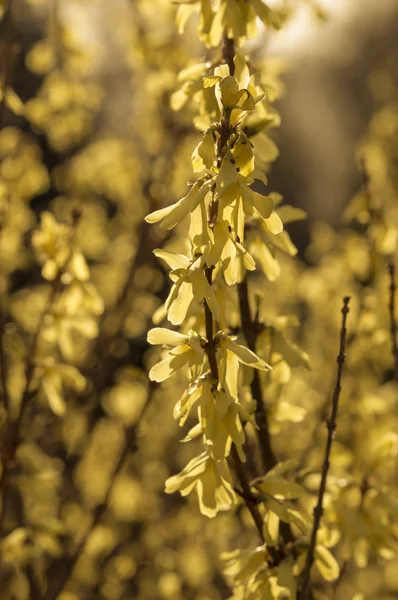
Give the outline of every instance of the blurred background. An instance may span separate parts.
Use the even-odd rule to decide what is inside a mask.
[[[208,60],[208,52],[197,40],[194,20],[180,37],[175,26],[175,5],[165,0],[13,0],[11,17],[0,24],[3,79],[5,44],[12,47],[12,75],[8,83],[16,93],[6,103],[0,140],[0,182],[12,191],[10,205],[1,194],[0,211],[7,224],[0,238],[0,291],[7,300],[6,346],[12,366],[9,377],[11,396],[18,398],[23,372],[23,342],[34,333],[48,291],[29,243],[42,211],[50,210],[60,222],[68,221],[76,208],[82,211],[75,238],[88,264],[99,299],[91,290],[86,312],[67,320],[64,313],[53,314],[45,344],[61,338],[61,357],[79,368],[89,383],[83,393],[66,392],[68,412],[59,420],[42,400],[30,409],[19,456],[19,484],[34,542],[10,551],[0,572],[0,598],[24,600],[31,593],[25,569],[35,548],[34,560],[46,574],[55,560],[71,568],[70,558],[95,509],[106,500],[110,503],[81,551],[59,598],[63,600],[126,599],[220,600],[229,597],[229,589],[220,572],[219,552],[253,543],[249,516],[241,505],[234,520],[228,513],[210,521],[200,515],[193,494],[188,500],[163,494],[164,480],[191,460],[192,449],[178,443],[181,433],[172,417],[172,406],[185,387],[183,376],[152,390],[145,374],[159,356],[145,342],[153,313],[161,307],[169,290],[169,278],[151,252],[162,244],[176,250],[186,231],[180,230],[169,239],[144,223],[146,213],[181,198],[192,175],[190,156],[199,139],[189,105],[177,112],[170,105],[181,68]],[[390,0],[324,0],[320,4],[296,1],[289,25],[281,32],[265,32],[246,47],[277,83],[281,126],[272,130],[272,167],[267,166],[270,191],[280,191],[288,204],[306,209],[308,219],[288,227],[299,250],[300,261],[283,260],[283,277],[274,284],[258,283],[268,300],[264,309],[269,318],[293,313],[303,318],[297,339],[315,361],[314,375],[299,373],[285,386],[272,386],[269,398],[272,427],[278,456],[305,455],[308,464],[319,465],[324,438],[316,425],[333,377],[341,295],[353,293],[352,323],[366,335],[354,344],[352,375],[346,379],[346,409],[336,450],[341,475],[354,456],[374,452],[362,442],[368,425],[358,414],[372,415],[370,389],[386,421],[376,420],[381,431],[396,419],[392,401],[396,388],[391,385],[387,299],[381,309],[377,294],[369,291],[363,305],[358,298],[369,282],[367,247],[360,230],[347,234],[341,222],[344,209],[364,182],[357,151],[371,133],[388,137],[392,170],[397,165],[396,119],[373,121],[383,106],[394,116],[398,99],[398,1]],[[356,599],[391,600],[398,597],[397,560],[382,569],[374,556],[365,571],[348,564],[343,584],[332,593],[319,587],[319,598]],[[11,493],[5,531],[10,533],[18,522],[16,496]],[[109,488],[119,456],[128,447],[110,493]],[[393,481],[395,469],[386,466],[380,480]],[[374,284],[376,289],[388,290],[385,273]],[[365,305],[367,321],[359,318]],[[369,316],[379,310],[377,322]]]

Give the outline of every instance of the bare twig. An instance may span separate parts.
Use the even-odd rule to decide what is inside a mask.
[[[25,569],[27,579],[29,583],[30,593],[29,600],[42,600],[41,588],[39,579],[34,563],[35,558],[32,555],[32,562],[28,562]],[[15,490],[13,501],[15,507],[20,528],[21,527],[25,527],[28,525],[25,513],[23,500],[19,491]]]
[[[42,600],[55,600],[63,590],[65,586],[72,574],[75,566],[85,550],[89,538],[107,510],[115,481],[122,470],[129,455],[137,450],[137,432],[140,424],[152,399],[153,393],[156,387],[156,383],[150,383],[147,400],[138,418],[137,422],[126,429],[124,445],[110,478],[108,487],[103,502],[96,507],[91,524],[78,544],[73,554],[69,559],[64,556],[54,562],[48,571],[46,579],[48,583],[47,589]]]
[[[14,60],[16,55],[16,48],[14,42],[14,28],[12,22],[12,0],[7,0],[1,25],[1,28],[4,33],[4,37],[1,43],[0,52],[0,77],[1,81],[0,90],[0,131],[3,130],[5,123],[6,96],[7,88],[12,84]],[[2,399],[4,407],[8,412],[9,404],[9,397],[7,383],[7,364],[4,346],[4,339],[6,320],[5,310],[2,302],[0,309],[0,367],[1,371]],[[0,225],[0,234],[3,232],[6,215],[9,205],[9,198],[7,198],[7,206]]]
[[[234,57],[236,53],[234,39],[232,38],[228,38],[225,33],[224,40],[222,50],[222,57],[224,61],[229,67],[230,75],[234,75],[235,68],[234,61]]]
[[[341,389],[341,382],[345,357],[346,336],[347,332],[346,327],[347,316],[349,312],[349,305],[350,297],[346,296],[343,300],[343,306],[341,310],[342,316],[342,321],[340,333],[340,345],[339,354],[337,358],[337,371],[336,384],[333,393],[331,415],[327,422],[328,433],[322,470],[317,504],[314,510],[314,520],[306,562],[303,574],[302,593],[301,591],[300,600],[308,600],[310,592],[310,575],[315,553],[317,535],[323,512],[323,500],[326,489],[327,478],[330,465],[330,456],[332,444],[336,427],[339,400]]]
[[[394,376],[398,381],[398,328],[396,316],[395,297],[397,287],[395,279],[396,274],[396,270],[394,262],[392,258],[388,263],[388,269],[390,278],[389,291],[389,311],[390,321],[391,343],[391,347],[392,355],[394,366]]]
[[[259,428],[256,432],[261,454],[262,467],[265,473],[274,467],[278,463],[272,448],[267,414],[263,394],[260,376],[257,370],[255,370],[251,384],[251,391],[253,399],[256,400],[256,422]],[[242,282],[238,284],[238,290],[239,302],[242,326],[242,330],[246,338],[249,349],[256,353],[257,327],[257,323],[252,319],[249,302],[248,284],[247,275]]]
[[[9,407],[9,397],[7,379],[7,365],[6,354],[4,346],[4,339],[6,322],[6,318],[2,305],[0,308],[0,360],[1,382],[1,394],[2,404],[8,413]]]
[[[4,126],[4,119],[6,107],[6,94],[7,88],[12,84],[14,62],[16,55],[17,48],[14,42],[14,34],[15,32],[12,20],[12,8],[13,0],[7,0],[2,20],[0,26],[2,34],[3,32],[0,50],[0,70],[1,86],[0,109],[0,131]]]
[[[1,453],[2,471],[0,477],[0,494],[5,486],[9,475],[15,465],[15,456],[20,440],[20,427],[27,407],[32,396],[31,388],[35,372],[38,347],[45,320],[51,312],[59,294],[62,288],[62,276],[66,269],[72,254],[70,252],[63,266],[59,271],[56,278],[51,283],[51,288],[46,301],[45,306],[40,315],[39,321],[26,355],[25,382],[20,405],[19,412],[16,418],[10,418],[1,449]],[[73,226],[71,230],[71,244],[75,233],[77,225],[80,219],[80,213],[76,212],[74,216]]]

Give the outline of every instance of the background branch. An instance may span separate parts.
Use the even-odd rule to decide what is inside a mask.
[[[395,279],[396,273],[395,264],[392,258],[388,263],[388,269],[390,278],[389,291],[389,313],[390,321],[391,343],[392,356],[394,365],[394,376],[398,381],[398,329],[396,317],[395,297],[396,291],[396,284]]]
[[[116,479],[121,472],[129,455],[137,450],[137,432],[140,424],[152,399],[156,384],[150,381],[150,386],[148,392],[148,397],[138,418],[137,422],[126,429],[125,434],[124,446],[113,470],[103,502],[95,508],[91,524],[78,544],[73,554],[69,559],[64,556],[53,562],[47,573],[46,579],[48,586],[42,600],[56,600],[59,595],[63,590],[73,572],[75,566],[85,550],[88,540],[107,510],[114,485]]]

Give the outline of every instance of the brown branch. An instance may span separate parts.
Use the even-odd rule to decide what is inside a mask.
[[[317,504],[314,510],[314,522],[305,566],[302,578],[302,591],[300,596],[300,600],[308,600],[310,592],[310,575],[315,553],[317,535],[323,513],[323,500],[326,489],[327,478],[330,465],[330,457],[332,444],[335,434],[339,400],[341,389],[341,382],[345,357],[346,336],[347,332],[346,328],[347,316],[349,312],[349,305],[350,297],[346,296],[343,300],[343,306],[341,310],[342,316],[342,321],[340,333],[340,345],[339,354],[337,358],[337,372],[336,383],[333,394],[331,414],[327,422],[328,433],[322,470],[319,490]]]
[[[0,477],[0,494],[5,486],[9,475],[15,464],[15,456],[20,440],[20,426],[27,407],[32,396],[31,390],[31,386],[35,369],[35,363],[38,345],[42,329],[45,319],[50,312],[59,290],[60,280],[58,277],[53,283],[45,307],[41,313],[38,326],[33,337],[26,356],[25,385],[22,394],[21,404],[19,412],[15,419],[10,420],[5,436],[1,450],[2,470]]]
[[[395,295],[397,287],[395,280],[396,270],[394,262],[392,258],[388,263],[388,269],[390,278],[389,291],[389,306],[388,304],[390,321],[391,343],[391,348],[394,367],[394,378],[398,380],[398,327],[396,317]]]
[[[14,62],[16,55],[16,46],[14,43],[14,35],[15,31],[12,18],[12,6],[13,0],[7,0],[2,20],[0,24],[0,29],[3,34],[0,52],[0,68],[1,86],[0,109],[0,130],[4,129],[4,120],[6,108],[6,93],[7,89],[12,83]]]
[[[19,412],[16,418],[10,419],[5,434],[1,449],[1,455],[2,471],[0,477],[0,492],[1,494],[6,485],[10,473],[13,469],[15,465],[15,456],[20,440],[20,429],[23,418],[32,396],[31,386],[33,381],[36,365],[36,361],[39,342],[43,327],[46,317],[50,314],[60,292],[63,286],[62,281],[62,277],[72,255],[72,249],[69,254],[64,264],[60,269],[55,279],[51,283],[51,288],[47,298],[45,306],[40,315],[39,321],[26,355],[25,378],[25,384],[22,394]],[[81,216],[80,212],[76,211],[73,216],[73,223],[70,231],[71,245]]]
[[[256,422],[259,428],[256,432],[259,445],[261,452],[261,460],[263,469],[265,474],[277,464],[276,456],[273,451],[271,441],[269,430],[269,424],[263,394],[260,376],[257,370],[255,370],[251,384],[251,391],[253,399],[256,401],[256,413],[255,411]],[[238,284],[238,292],[240,312],[241,316],[242,330],[246,338],[248,346],[251,351],[256,352],[256,343],[258,331],[258,325],[256,321],[252,319],[249,301],[247,274],[243,281]]]
[[[109,481],[109,485],[102,503],[96,507],[91,524],[78,544],[73,555],[69,559],[63,556],[55,561],[48,570],[46,579],[49,584],[42,600],[56,600],[63,590],[71,576],[75,566],[85,550],[88,540],[107,510],[114,485],[116,479],[121,472],[129,455],[137,450],[137,434],[139,426],[153,397],[153,393],[156,388],[156,384],[151,382],[148,392],[148,398],[138,418],[137,422],[126,429],[124,446],[115,466]]]
[[[263,393],[260,375],[258,370],[254,370],[253,379],[250,386],[253,399],[256,400],[256,407],[255,416],[257,425],[259,429],[256,429],[256,435],[259,446],[262,466],[264,473],[268,472],[278,463],[272,447],[268,418]],[[256,319],[252,319],[249,301],[247,274],[243,281],[238,284],[238,295],[242,326],[243,332],[246,338],[249,349],[256,353],[256,342],[258,334],[258,323]],[[281,536],[285,544],[295,541],[289,523],[281,522],[280,527]]]
[[[228,38],[225,33],[224,40],[222,50],[222,57],[224,61],[229,67],[230,75],[234,75],[235,68],[234,61],[234,57],[236,53],[234,39],[232,38]]]
[[[25,572],[29,583],[30,592],[29,599],[32,600],[42,600],[42,596],[40,583],[37,571],[35,570],[34,559],[32,555],[32,562],[28,562],[25,568]],[[15,490],[15,497],[12,499],[15,506],[16,511],[19,524],[20,527],[27,527],[27,521],[25,513],[23,500],[20,493]]]
[[[0,75],[1,79],[0,94],[0,131],[4,130],[4,121],[6,106],[6,96],[7,88],[12,84],[14,62],[16,54],[14,40],[14,29],[12,21],[12,0],[7,0],[5,8],[3,18],[1,22],[1,29],[4,33],[4,37],[1,45],[0,54]],[[2,398],[4,407],[8,412],[9,406],[9,398],[7,382],[7,364],[4,345],[5,326],[7,321],[3,305],[0,308],[0,361],[2,394]],[[4,216],[0,225],[0,234],[2,234],[4,228],[5,216]],[[7,204],[7,210],[9,206],[9,197]]]

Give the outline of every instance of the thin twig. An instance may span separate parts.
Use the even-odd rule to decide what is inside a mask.
[[[394,376],[398,381],[398,327],[396,317],[395,296],[397,287],[395,280],[396,270],[394,262],[392,258],[388,263],[388,269],[390,278],[389,291],[389,311],[390,321],[391,343],[392,356],[394,365]]]
[[[41,588],[39,579],[37,571],[35,570],[34,557],[32,557],[32,562],[28,562],[25,569],[27,579],[28,579],[30,591],[29,600],[42,600]],[[28,525],[25,513],[23,498],[22,497],[18,490],[14,490],[15,492],[13,500],[15,507],[20,528],[21,527],[27,527]]]
[[[6,109],[6,93],[8,88],[12,83],[14,62],[16,55],[16,46],[14,43],[14,34],[15,32],[12,20],[12,8],[13,0],[7,0],[0,26],[3,34],[2,38],[2,46],[0,50],[0,68],[1,86],[0,109],[0,130],[4,129],[4,120]]]
[[[327,427],[328,433],[322,470],[319,490],[317,504],[314,510],[314,520],[308,552],[302,580],[303,582],[300,600],[308,600],[310,591],[310,575],[315,553],[317,535],[323,513],[323,500],[326,489],[327,478],[330,465],[330,457],[332,444],[336,428],[336,424],[339,400],[341,389],[341,382],[345,357],[346,336],[347,332],[346,326],[350,297],[346,296],[343,300],[343,306],[341,310],[342,316],[342,321],[340,333],[340,347],[337,359],[337,371],[336,384],[333,392],[331,413],[330,417],[327,421]]]
[[[4,12],[1,27],[4,33],[4,37],[0,51],[0,75],[1,79],[0,94],[0,132],[4,129],[5,122],[4,121],[6,105],[6,96],[7,88],[11,85],[13,76],[13,67],[16,54],[14,44],[14,28],[12,22],[12,0],[8,0]],[[4,407],[8,412],[9,406],[9,398],[7,382],[7,364],[4,345],[4,338],[6,321],[6,317],[3,304],[0,308],[0,363],[2,391],[2,399]],[[9,198],[7,198],[7,207],[0,226],[0,235],[3,231],[7,212],[9,205]]]
[[[8,412],[10,403],[9,396],[7,378],[7,366],[6,353],[4,345],[4,341],[6,321],[6,317],[2,307],[0,307],[0,360],[1,382],[1,391],[2,403],[6,411]]]
[[[40,338],[46,318],[51,312],[59,294],[62,288],[62,276],[66,269],[72,254],[71,250],[63,266],[59,271],[56,278],[51,283],[51,288],[46,301],[45,306],[40,315],[39,321],[26,355],[25,382],[21,400],[20,407],[17,417],[10,419],[5,435],[1,450],[2,471],[0,477],[0,494],[5,486],[9,475],[15,465],[15,456],[20,440],[20,428],[23,418],[32,396],[31,388],[35,372],[38,347]],[[71,230],[71,245],[81,216],[80,212],[76,212],[73,216],[73,224]]]
[[[125,440],[123,448],[110,478],[108,487],[103,502],[96,507],[91,524],[78,544],[72,556],[68,559],[63,556],[52,564],[47,574],[48,586],[42,600],[56,600],[63,590],[71,576],[75,566],[85,550],[89,538],[107,510],[115,481],[122,470],[130,453],[134,453],[137,449],[137,432],[140,424],[152,399],[156,384],[151,382],[148,392],[148,398],[135,424],[127,428],[125,434]]]
[[[261,451],[261,460],[264,473],[268,472],[271,469],[277,464],[277,460],[272,448],[267,414],[263,394],[260,376],[257,370],[255,370],[251,384],[251,391],[253,399],[256,401],[256,413],[255,411],[256,422],[259,428],[256,432],[258,441]],[[246,338],[248,346],[251,351],[256,352],[257,328],[257,323],[252,319],[250,310],[247,275],[244,280],[238,284],[238,295],[242,326],[242,330]]]

